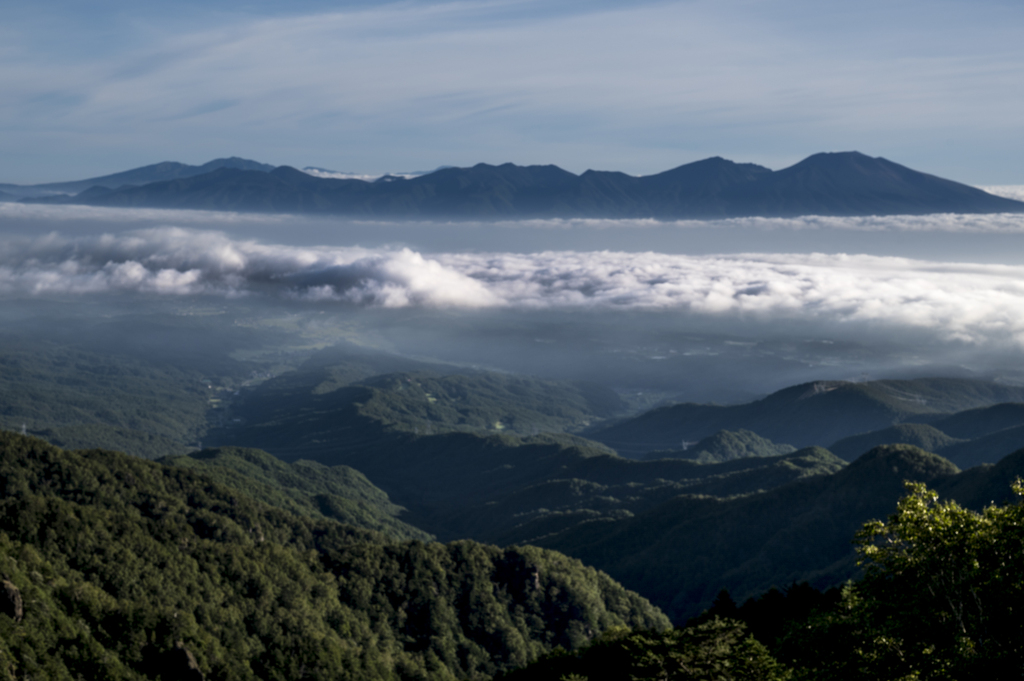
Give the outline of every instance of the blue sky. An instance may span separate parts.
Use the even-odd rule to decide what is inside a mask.
[[[529,0],[441,2],[275,2],[231,0],[169,3],[113,0],[22,3],[0,0],[0,182],[35,182],[79,179],[170,159],[194,164],[231,154],[270,163],[360,172],[410,171],[480,162],[553,163],[575,172],[596,168],[648,174],[713,155],[781,168],[817,151],[859,150],[932,173],[975,184],[1024,184],[1024,40],[1024,2],[1011,1],[867,0],[856,3],[825,0],[733,0],[669,2],[536,2]]]

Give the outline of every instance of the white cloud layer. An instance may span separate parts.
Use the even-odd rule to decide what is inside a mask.
[[[302,171],[315,177],[330,179],[353,179],[371,182],[379,179],[385,175],[389,175],[393,177],[400,177],[408,179],[420,176],[427,173],[420,172],[416,173],[396,172],[391,172],[375,174],[371,174],[337,171],[312,167],[304,167]]]
[[[652,219],[598,219],[580,218],[495,221],[491,225],[509,228],[561,229],[601,229],[646,228],[673,226],[683,229],[690,228],[752,229],[769,230],[825,230],[871,232],[920,232],[1024,234],[1024,213],[974,214],[944,214],[849,217],[823,216],[804,216],[792,218],[750,217],[717,220],[686,220],[664,221]]]
[[[501,220],[478,223],[487,228],[530,229],[637,229],[661,227],[784,230],[826,230],[872,232],[922,232],[1024,234],[1024,213],[1000,213],[996,214],[942,214],[852,217],[806,216],[791,218],[772,218],[754,217],[719,220],[594,219],[588,218]],[[304,221],[331,222],[364,225],[403,225],[427,228],[441,224],[474,225],[463,221],[452,223],[355,219],[326,216],[302,216],[278,214],[148,208],[114,208],[71,205],[28,204],[13,202],[0,202],[0,220],[48,221],[54,223],[81,221],[129,224],[143,223],[203,226],[226,229],[233,225],[287,225]],[[986,187],[992,193],[1024,201],[1024,186]]]
[[[329,299],[387,307],[402,307],[411,305],[472,307],[499,304],[482,283],[411,250],[379,251],[357,248],[305,248],[263,245],[253,241],[236,241],[219,232],[202,232],[177,228],[161,228],[71,239],[54,234],[38,239],[12,239],[0,246],[0,292],[39,294],[96,293],[121,291],[182,295],[209,294],[234,297],[258,294],[282,295],[317,300]]]
[[[148,208],[126,208],[68,205],[29,204],[16,202],[0,202],[0,221],[28,220],[35,221],[48,221],[57,223],[79,221],[100,221],[114,224],[148,222],[211,225],[223,225],[241,223],[280,223],[292,219],[289,215],[241,213],[229,211],[213,211]]]
[[[1020,201],[1024,201],[1024,185],[996,185],[994,186],[982,186],[981,189],[995,195]]]
[[[934,262],[902,258],[837,254],[747,254],[704,256],[609,252],[476,253],[423,255],[412,250],[281,246],[234,239],[220,232],[162,228],[70,239],[55,233],[41,238],[9,239],[0,244],[0,295],[87,294],[129,292],[143,294],[266,297],[395,308],[414,307],[479,309],[576,310],[642,310],[775,324],[790,321],[851,329],[917,330],[944,341],[1024,346],[1024,266]]]

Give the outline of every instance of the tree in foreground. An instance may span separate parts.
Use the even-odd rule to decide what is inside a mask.
[[[951,501],[939,502],[937,494],[920,483],[907,483],[908,492],[887,522],[871,521],[854,538],[865,574],[860,581],[847,586],[838,609],[814,617],[790,637],[790,650],[802,648],[807,654],[799,661],[807,678],[923,679],[1020,679],[1024,673],[1024,582],[1020,570],[1024,563],[1024,485],[1018,480],[1012,487],[1017,501],[1003,506],[990,506],[978,514]]]
[[[586,648],[574,654],[563,651],[550,655],[527,667],[500,677],[504,681],[581,681],[611,679],[626,681],[654,680],[665,681],[783,681],[791,677],[790,672],[773,659],[765,647],[751,636],[741,622],[716,617],[699,625],[665,631],[631,631],[623,629],[607,632]]]

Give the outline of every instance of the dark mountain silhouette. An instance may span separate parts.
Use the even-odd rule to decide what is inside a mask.
[[[772,170],[753,164],[739,164],[719,157],[715,157],[678,167],[656,175],[640,178],[642,185],[648,196],[648,204],[653,216],[669,218],[681,214],[689,217],[710,218],[722,218],[736,215],[737,200],[729,193],[742,193],[743,188],[754,186],[772,176]]]
[[[942,456],[949,459],[959,467],[965,469],[977,466],[999,462],[1003,457],[1024,447],[1024,424],[1016,427],[1004,429],[963,442],[958,442],[947,447],[937,450]]]
[[[656,175],[633,177],[622,173],[590,170],[578,176],[554,166],[478,165],[468,168],[445,168],[414,178],[386,176],[375,181],[318,178],[285,165],[266,173],[267,167],[222,164],[211,172],[178,174],[139,186],[116,186],[130,183],[117,176],[95,179],[89,186],[106,186],[110,191],[93,190],[79,196],[42,198],[27,200],[109,206],[313,213],[401,219],[625,218],[704,219],[752,216],[783,217],[806,215],[859,216],[869,215],[1024,212],[1024,203],[994,196],[976,188],[906,168],[882,158],[872,158],[857,152],[817,154],[777,173],[755,164],[739,164],[717,157],[695,162]]]
[[[989,212],[988,194],[976,188],[915,171],[882,158],[873,158],[857,152],[815,154],[795,165],[767,176],[752,186],[732,186],[726,194],[747,215],[768,214],[786,216],[813,214],[832,215],[901,214],[916,214],[950,212],[981,213]]]
[[[841,439],[829,446],[829,451],[850,462],[873,447],[891,444],[909,444],[943,456],[962,469],[999,462],[1003,457],[1024,447],[1024,404],[1012,402],[965,410],[924,423],[905,423]],[[911,418],[930,418],[923,414]]]
[[[994,433],[998,431],[1024,425],[1024,403],[1011,402],[959,412],[935,422],[934,426],[943,432],[955,438],[968,439],[973,439]]]
[[[215,159],[199,166],[167,161],[109,175],[75,181],[28,185],[0,185],[0,189],[9,194],[13,198],[51,196],[57,194],[77,194],[94,188],[115,189],[208,174],[218,169],[229,168],[248,171],[267,172],[273,170],[274,166],[236,157]],[[84,198],[98,195],[93,191]],[[1,195],[0,200],[5,200]]]

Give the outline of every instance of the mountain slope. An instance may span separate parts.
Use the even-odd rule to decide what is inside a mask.
[[[974,213],[995,210],[1014,210],[1011,205],[990,201],[991,195],[977,188],[918,172],[882,158],[873,158],[857,152],[815,154],[792,166],[761,178],[756,184],[733,186],[726,194],[732,205],[745,215],[795,216],[811,214],[826,215],[859,215],[918,214],[947,212]]]
[[[963,439],[973,439],[994,433],[1004,429],[1024,425],[1024,403],[1004,403],[986,407],[961,411],[933,422],[935,427],[953,437]]]
[[[583,441],[557,443],[495,435],[452,433],[427,436],[396,431],[362,414],[360,430],[343,430],[359,411],[345,412],[325,401],[305,419],[286,418],[234,432],[272,443],[270,451],[286,457],[305,456],[358,469],[410,511],[409,521],[442,537],[471,537],[502,543],[527,541],[564,551],[595,564],[652,598],[678,622],[700,611],[724,587],[741,597],[806,579],[821,587],[838,584],[855,572],[849,539],[864,521],[890,513],[907,478],[971,491],[955,497],[975,502],[1008,465],[1024,470],[1021,457],[962,473],[949,461],[907,445],[878,448],[847,466],[824,449],[807,449],[788,454],[704,464],[679,459],[631,460],[609,455]],[[744,419],[796,439],[805,429],[824,440],[833,432],[903,420],[902,429],[934,444],[956,442],[932,427],[908,419],[947,419],[950,412],[994,401],[1019,398],[1020,389],[982,381],[942,379],[864,383],[827,382],[794,386],[750,406],[679,405],[686,419],[676,419],[672,407],[650,413],[672,415],[661,422],[667,427],[715,428],[727,419]],[[707,444],[729,439],[712,431]],[[321,395],[335,399],[353,386]],[[656,430],[648,423],[636,431],[650,435]]]
[[[941,450],[941,455],[949,459],[962,468],[967,468],[984,464],[997,463],[1005,456],[1024,447],[1024,424],[1016,427],[1003,429],[968,441],[953,444]]]
[[[852,460],[873,447],[884,444],[910,444],[941,455],[964,469],[979,465],[996,463],[1005,456],[1024,447],[1024,405],[1017,403],[1002,403],[987,407],[965,410],[937,419],[931,424],[907,423],[839,440],[829,447],[832,452],[847,460]],[[956,433],[960,437],[951,437],[943,429]]]
[[[326,354],[307,366],[268,381],[240,398],[231,408],[231,425],[208,432],[206,443],[261,448],[289,462],[307,458],[331,466],[344,465],[358,470],[409,512],[402,519],[443,539],[469,537],[505,543],[517,543],[595,519],[623,517],[682,493],[728,495],[754,492],[803,477],[834,472],[844,464],[825,450],[796,452],[771,445],[772,457],[735,459],[737,455],[750,454],[751,439],[718,443],[716,456],[735,460],[707,465],[681,459],[634,461],[620,458],[601,445],[563,432],[615,412],[622,406],[615,394],[591,387],[480,372],[445,375],[414,371],[360,379],[362,362],[351,365],[340,356]]]
[[[548,381],[528,377],[469,370],[458,373],[437,373],[458,368],[399,361],[389,362],[358,358],[340,358],[333,364],[308,363],[294,372],[286,373],[242,394],[232,406],[232,414],[239,422],[211,432],[209,440],[224,443],[261,441],[279,452],[286,447],[289,456],[314,452],[320,445],[329,447],[344,434],[346,448],[358,448],[364,437],[373,440],[384,432],[420,434],[453,432],[502,433],[524,436],[575,431],[623,411],[626,405],[612,390],[584,382]],[[366,376],[371,367],[406,368],[414,370]],[[279,425],[285,423],[293,424],[286,433]]]
[[[558,554],[530,547],[505,549],[473,543],[388,543],[378,534],[329,521],[304,518],[267,505],[191,471],[101,450],[66,452],[31,438],[0,432],[0,569],[25,606],[14,618],[0,613],[0,675],[52,679],[151,679],[162,678],[307,679],[484,678],[500,670],[522,665],[558,645],[573,650],[612,626],[666,628],[666,618],[643,599],[622,589],[605,575]]]
[[[955,412],[1007,402],[1016,402],[1024,398],[1024,388],[971,379],[916,379],[910,380],[864,382],[821,381],[786,388],[758,401],[732,406],[685,404],[663,407],[617,423],[597,426],[583,433],[588,437],[604,443],[626,456],[640,456],[659,449],[677,449],[682,442],[696,442],[721,430],[748,430],[773,441],[798,446],[828,446],[845,437],[880,430],[903,422],[935,420]]]
[[[689,459],[703,463],[717,463],[749,457],[772,457],[792,453],[796,448],[787,444],[776,444],[748,430],[731,431],[722,430],[682,450],[660,452],[656,451],[646,455],[644,459],[671,458]]]
[[[141,167],[117,173],[82,180],[32,185],[3,185],[9,193],[17,197],[33,197],[57,194],[77,194],[95,187],[113,189],[129,186],[135,186],[207,174],[222,168],[264,172],[272,171],[274,166],[236,157],[216,159],[198,166],[168,161]]]
[[[906,444],[915,446],[929,452],[945,454],[946,448],[964,441],[949,436],[931,425],[913,423],[911,424],[901,424],[880,430],[841,439],[830,446],[829,450],[841,458],[851,461],[868,451],[878,446],[888,444]]]
[[[156,457],[189,451],[205,427],[210,394],[204,374],[194,369],[182,369],[166,362],[144,361],[129,355],[92,352],[34,338],[25,338],[3,334],[0,339],[0,428],[26,431],[65,447],[106,446],[141,456]],[[236,368],[225,362],[223,368],[226,373]]]
[[[391,539],[414,539],[426,541],[434,538],[398,519],[405,509],[391,502],[385,493],[370,483],[362,473],[345,466],[328,467],[309,461],[299,461],[288,464],[263,451],[230,447],[197,452],[184,456],[165,457],[158,461],[165,465],[186,468],[262,501],[304,517],[328,518],[357,527],[376,531]]]
[[[878,447],[833,475],[807,478],[758,494],[731,499],[680,496],[635,517],[577,526],[538,540],[537,544],[557,549],[601,568],[630,588],[640,590],[678,622],[701,612],[724,587],[739,601],[772,588],[807,581],[819,588],[836,586],[857,573],[850,539],[866,520],[883,518],[894,511],[896,502],[904,493],[904,480],[919,481],[975,510],[1008,499],[1013,476],[1024,474],[1024,449],[996,464],[961,472],[949,461],[906,444]]]

